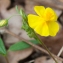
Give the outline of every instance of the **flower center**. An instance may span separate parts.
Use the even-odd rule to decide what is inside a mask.
[[[53,16],[51,12],[47,12],[45,18],[46,21],[50,21],[50,20]]]

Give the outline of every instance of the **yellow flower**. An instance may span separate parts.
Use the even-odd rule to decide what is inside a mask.
[[[35,32],[42,36],[55,36],[59,30],[59,24],[57,22],[57,16],[55,12],[54,13],[54,9],[53,11],[52,9],[48,7],[46,8],[43,6],[35,6],[34,9],[35,11],[38,15],[29,14],[28,17],[28,23],[31,28],[34,29]]]

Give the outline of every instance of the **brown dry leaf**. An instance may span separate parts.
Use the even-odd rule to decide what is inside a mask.
[[[51,7],[59,9],[56,7],[58,7],[63,9],[63,3],[58,0],[32,0],[36,2],[37,2],[41,5],[45,5]]]
[[[33,9],[35,5],[39,5],[40,4],[31,0],[25,0],[26,6],[25,7],[25,11],[27,14],[32,13],[30,14],[35,14],[35,13],[34,9]]]
[[[40,57],[36,59],[34,63],[55,63],[55,61],[51,58],[49,58],[45,56],[44,57]],[[63,63],[61,61],[57,60],[58,63]]]
[[[30,48],[25,50],[20,51],[10,52],[8,54],[9,62],[12,63],[19,63],[17,62],[26,58],[33,52],[33,48]]]
[[[59,0],[59,1],[63,3],[63,0]]]

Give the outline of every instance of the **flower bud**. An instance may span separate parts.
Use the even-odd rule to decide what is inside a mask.
[[[8,20],[0,20],[0,27],[7,26],[8,22]]]

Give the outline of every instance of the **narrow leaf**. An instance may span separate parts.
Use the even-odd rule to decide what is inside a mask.
[[[10,46],[9,51],[13,51],[22,50],[32,47],[31,46],[23,41],[21,41],[17,43]],[[30,40],[30,42],[32,42],[34,44],[38,44],[40,43],[36,40]]]
[[[7,53],[2,40],[0,37],[0,54],[5,56]]]

